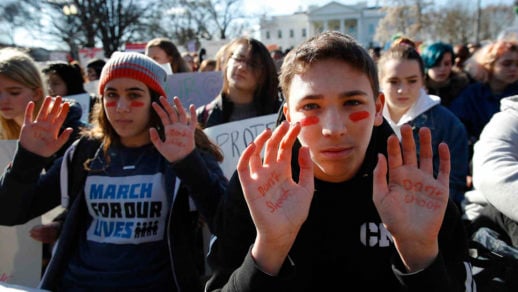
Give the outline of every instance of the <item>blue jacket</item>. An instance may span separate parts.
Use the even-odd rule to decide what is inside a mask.
[[[449,108],[464,124],[468,133],[468,137],[471,143],[472,143],[479,139],[480,134],[485,125],[488,123],[493,114],[500,110],[500,100],[504,97],[518,94],[518,82],[509,85],[502,93],[494,94],[488,84],[478,82],[469,85],[461,93],[451,104]]]
[[[422,127],[427,127],[431,130],[433,155],[434,175],[437,178],[439,163],[440,165],[438,150],[438,146],[441,142],[445,142],[449,148],[451,156],[450,191],[450,197],[459,207],[463,200],[466,189],[466,178],[469,172],[468,142],[466,130],[455,115],[451,113],[448,109],[438,104],[416,117],[413,121],[409,122],[412,127],[418,153],[420,147],[418,130]]]

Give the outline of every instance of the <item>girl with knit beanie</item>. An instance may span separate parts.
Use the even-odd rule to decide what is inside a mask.
[[[67,129],[58,135],[59,129],[70,107],[58,97],[53,104],[50,98],[46,98],[39,112],[34,112],[34,102],[28,105],[15,158],[2,175],[0,185],[0,225],[21,224],[53,208],[61,202],[68,212],[53,255],[39,288],[55,291],[99,290],[106,291],[204,291],[194,260],[194,250],[190,230],[192,220],[190,211],[195,207],[211,226],[217,204],[228,183],[218,163],[223,157],[217,146],[211,143],[197,124],[194,105],[185,110],[177,96],[173,105],[168,104],[165,91],[167,74],[158,63],[140,53],[115,53],[103,68],[99,84],[100,102],[94,113],[93,125],[66,152],[61,163],[55,163],[46,173],[41,174],[46,162],[65,142],[73,129]]]

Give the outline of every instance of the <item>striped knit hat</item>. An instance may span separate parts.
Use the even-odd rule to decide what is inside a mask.
[[[167,74],[161,66],[152,59],[141,53],[127,52],[115,52],[105,65],[101,73],[98,90],[100,95],[103,95],[106,84],[113,79],[122,77],[131,78],[141,81],[153,90],[157,92],[162,96],[167,97],[165,90],[167,82]]]

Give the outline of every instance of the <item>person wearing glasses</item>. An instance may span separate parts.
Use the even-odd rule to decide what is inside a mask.
[[[233,40],[227,45],[225,53],[226,56],[223,67],[223,84],[222,89],[219,95],[209,103],[201,106],[197,108],[198,121],[203,128],[218,125],[223,123],[276,113],[280,107],[281,101],[279,98],[278,81],[275,64],[267,48],[259,41],[255,39],[247,37],[241,37]]]

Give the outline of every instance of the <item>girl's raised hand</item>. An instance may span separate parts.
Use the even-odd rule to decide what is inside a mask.
[[[152,106],[159,116],[162,122],[164,129],[164,140],[161,139],[156,128],[150,128],[150,133],[151,141],[162,155],[171,163],[181,160],[194,150],[195,146],[195,131],[197,124],[197,119],[194,105],[190,105],[190,115],[187,114],[179,98],[178,97],[174,97],[175,108],[170,104],[165,97],[161,96],[159,100],[160,104],[153,102]]]
[[[22,147],[31,152],[44,157],[50,157],[62,147],[69,138],[72,132],[72,128],[66,128],[60,135],[59,132],[66,118],[69,110],[69,103],[63,103],[60,95],[54,99],[48,95],[44,100],[42,106],[35,119],[33,119],[35,105],[33,101],[29,102],[26,108],[24,122],[22,126],[19,140]]]

